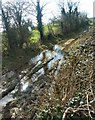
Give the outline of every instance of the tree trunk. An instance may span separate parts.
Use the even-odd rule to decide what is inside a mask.
[[[37,5],[37,9],[36,7],[37,11],[37,18],[38,26],[38,30],[40,34],[40,39],[42,43],[44,39],[43,29],[42,18],[42,11],[40,6],[40,2],[38,0]]]

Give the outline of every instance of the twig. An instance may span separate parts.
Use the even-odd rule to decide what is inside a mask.
[[[65,110],[65,111],[63,115],[62,120],[65,120],[66,118],[66,116],[69,111],[72,111],[73,113],[73,108],[69,107]]]
[[[92,119],[91,112],[90,114],[89,102],[89,98],[88,93],[85,94],[87,94],[86,98],[87,96],[87,105],[88,113],[91,119]]]

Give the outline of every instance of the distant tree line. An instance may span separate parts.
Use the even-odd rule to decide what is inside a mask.
[[[4,32],[8,42],[8,49],[10,52],[14,51],[14,53],[16,49],[21,48],[22,48],[24,43],[27,43],[27,40],[30,35],[30,32],[28,28],[29,27],[33,28],[32,27],[32,22],[28,19],[29,20],[25,20],[24,16],[26,15],[27,10],[29,6],[29,4],[24,2],[20,2],[12,3],[9,2],[7,3],[6,4],[1,6],[1,10],[2,20],[4,31],[2,32]]]
[[[89,23],[89,21],[86,14],[80,13],[78,9],[78,3],[77,2],[73,2],[69,1],[71,2],[67,2],[67,8],[65,8],[64,2],[62,6],[61,4],[61,20],[60,18],[61,22],[61,28],[63,33],[67,34],[71,32],[75,32],[81,29],[81,28],[86,29],[88,27]]]
[[[28,41],[32,34],[31,30],[33,30],[34,26],[33,27],[32,16],[33,16],[36,18],[37,22],[37,28],[40,34],[40,42],[43,43],[45,39],[44,36],[44,28],[42,20],[43,18],[43,11],[46,4],[45,4],[41,6],[40,1],[41,0],[37,0],[35,4],[33,1],[34,0],[32,0],[29,2],[22,1],[16,2],[18,1],[12,2],[8,2],[4,4],[1,4],[0,9],[0,14],[2,17],[3,29],[3,34],[6,38],[7,40],[7,44],[8,48],[7,48],[9,52],[13,52],[13,53],[18,49],[22,49],[24,44],[27,46],[28,46]],[[86,29],[88,25],[89,24],[88,19],[86,14],[81,14],[78,9],[78,3],[71,2],[67,2],[67,10],[64,3],[61,4],[60,11],[61,15],[58,19],[58,20],[54,18],[55,19],[51,19],[51,24],[52,22],[54,26],[55,21],[58,24],[61,29],[60,34],[67,34],[73,32],[75,32],[81,29],[81,28]],[[53,37],[54,35],[54,33],[52,28],[50,24],[48,25],[49,30],[52,31]],[[31,14],[31,19],[29,19],[29,17]]]
[[[26,45],[28,45],[28,40],[31,35],[31,32],[29,28],[33,29],[34,27],[32,23],[32,19],[26,19],[30,16],[28,15],[32,15],[36,17],[37,21],[38,30],[40,34],[40,38],[42,42],[43,40],[43,30],[42,17],[42,13],[44,6],[45,5],[41,6],[40,7],[40,2],[41,1],[37,0],[37,3],[35,3],[32,1],[31,0],[31,4],[28,2],[21,1],[17,2],[12,2],[14,3],[8,2],[6,4],[2,4],[0,7],[0,14],[2,17],[3,30],[3,34],[5,34],[7,40],[8,48],[9,52],[13,52],[14,50],[14,52],[18,49],[22,49],[25,42]]]

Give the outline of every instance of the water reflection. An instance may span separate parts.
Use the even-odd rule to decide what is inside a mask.
[[[8,94],[8,95],[1,99],[0,102],[0,111],[2,111],[2,107],[4,106],[9,102],[15,99],[12,97],[12,94]]]
[[[63,60],[64,54],[61,50],[62,49],[61,46],[57,45],[56,44],[53,48],[53,51],[47,50],[46,50],[43,52],[42,52],[38,55],[30,60],[29,64],[31,65],[32,64],[38,65],[42,63],[43,61],[43,57],[45,62],[45,60],[48,60],[52,58],[53,57],[55,58],[49,62],[47,66],[48,66],[48,69],[51,69],[54,65],[54,64],[58,59],[59,62],[58,63],[57,70],[55,74],[56,76],[58,72],[58,70],[59,70]],[[9,101],[13,100],[12,94],[11,96],[10,94],[8,95],[2,99],[0,101],[0,107],[5,106]],[[40,70],[33,75],[31,79],[32,79],[32,82],[35,82],[39,77],[40,76],[43,74],[45,74],[44,68],[41,68]],[[26,81],[26,77],[24,77],[21,81],[22,87],[21,91],[25,91],[29,85],[29,82]],[[25,73],[28,71],[26,70],[27,71],[23,71],[20,73]],[[21,75],[18,76],[21,77]]]
[[[30,60],[29,64],[36,64],[37,62],[37,65],[42,63],[43,61],[43,56],[44,58],[43,53],[45,53],[45,59],[48,60],[52,58],[53,57],[55,58],[49,62],[48,65],[48,69],[51,69],[53,66],[55,62],[55,61],[60,60],[59,63],[59,67],[62,62],[64,54],[61,50],[62,49],[61,46],[57,45],[56,44],[53,48],[53,51],[48,50],[44,50],[46,51],[40,53],[40,55],[38,55]],[[38,71],[42,72],[42,75],[44,73],[43,69],[42,69]]]
[[[57,75],[63,60],[64,53],[61,51],[62,47],[58,45],[56,45],[53,47],[53,51],[47,50],[46,50],[42,52],[38,55],[30,60],[29,64],[35,64],[36,66],[44,62],[47,60],[48,60],[54,57],[54,59],[49,62],[48,65],[47,64],[49,70],[53,68],[54,66],[54,64],[57,60],[58,62],[57,70],[55,72],[55,77]],[[44,74],[45,74],[46,70],[45,72],[44,68],[41,68],[41,69],[37,71],[34,75],[33,74],[31,79],[33,83],[34,82],[37,81],[40,76]],[[22,82],[22,90],[26,90],[26,89],[28,86],[29,85],[28,82],[24,83],[23,79]],[[44,57],[44,61],[43,60]]]

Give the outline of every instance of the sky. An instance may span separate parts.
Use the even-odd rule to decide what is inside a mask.
[[[46,3],[47,3],[47,4],[44,11],[46,12],[44,12],[45,14],[43,18],[43,22],[46,23],[48,23],[46,22],[50,19],[48,18],[52,18],[54,15],[56,17],[58,14],[59,16],[60,10],[58,6],[60,0],[40,0],[41,4]],[[95,0],[72,0],[70,1],[79,2],[79,10],[80,12],[84,12],[87,13],[87,14],[89,18],[92,17],[93,17],[93,3]],[[4,3],[7,1],[11,1],[9,2],[14,1],[16,0],[14,0],[2,0],[3,4]],[[32,1],[37,1],[35,0],[34,0]],[[65,0],[63,1],[68,1],[66,0]]]

